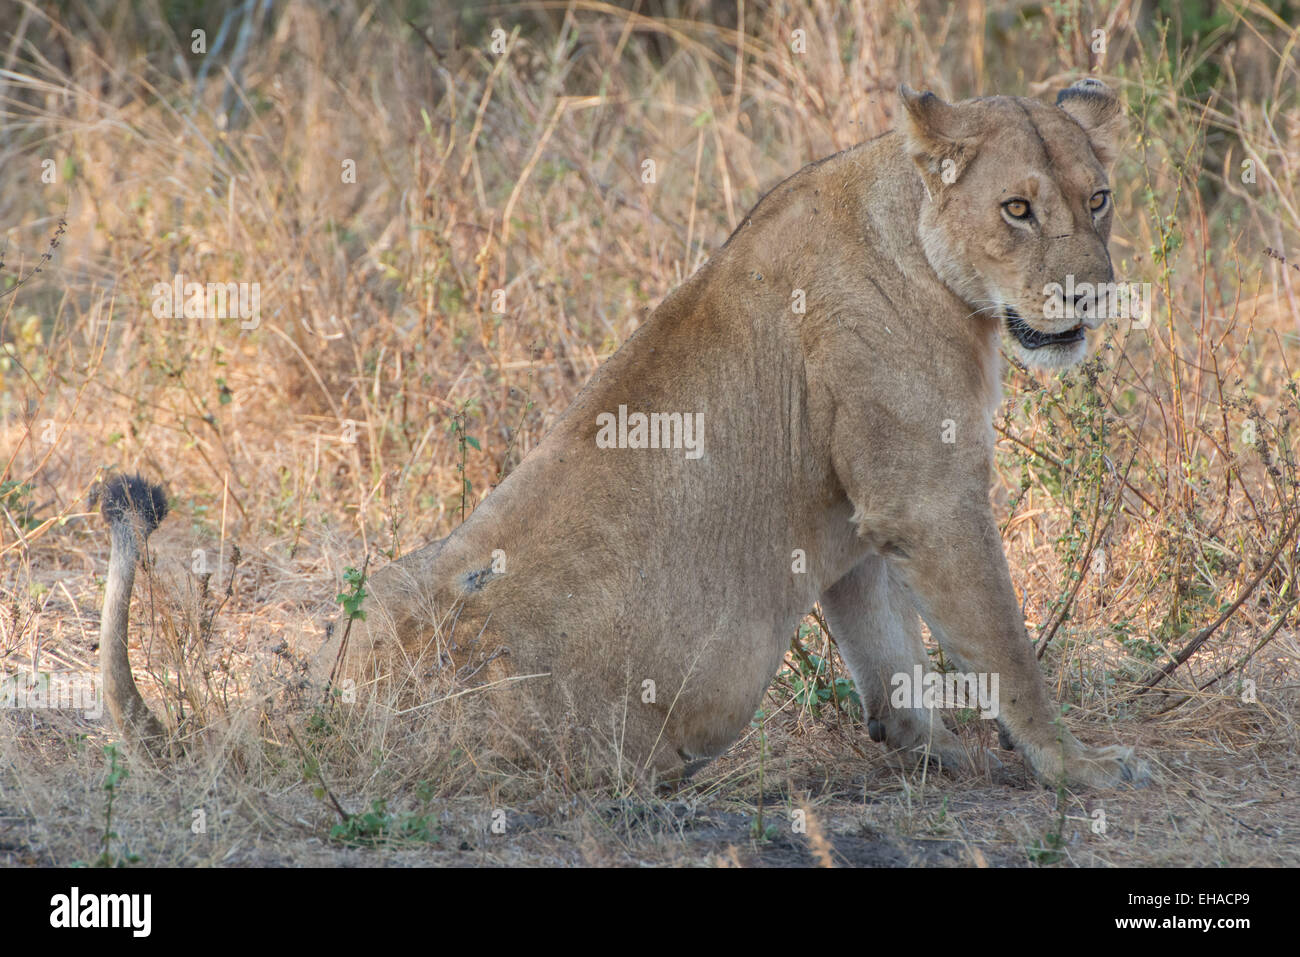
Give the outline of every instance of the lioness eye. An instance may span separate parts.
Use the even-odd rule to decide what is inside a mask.
[[[1003,207],[1006,212],[1015,219],[1021,220],[1029,218],[1030,212],[1030,206],[1028,202],[1022,199],[1013,199],[1004,203]]]
[[[1094,212],[1098,212],[1104,208],[1108,199],[1109,191],[1105,190],[1100,190],[1093,194],[1089,203],[1090,209]]]

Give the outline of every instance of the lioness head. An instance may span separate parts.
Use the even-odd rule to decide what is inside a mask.
[[[1015,354],[1026,364],[1056,369],[1079,362],[1086,354],[1085,328],[1096,328],[1101,318],[1093,295],[1073,295],[1074,302],[1063,302],[1064,292],[1114,282],[1107,246],[1113,206],[1107,173],[1125,124],[1117,96],[1102,82],[1088,77],[1060,91],[1054,107],[1026,98],[997,96],[949,104],[930,93],[919,93],[903,85],[900,91],[906,114],[901,130],[909,153],[920,169],[929,197],[917,226],[926,255],[939,277],[974,310],[994,313],[1002,318]]]

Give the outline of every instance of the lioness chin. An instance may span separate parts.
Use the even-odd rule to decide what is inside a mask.
[[[994,439],[990,418],[1000,399],[1000,336],[1026,364],[1055,369],[1080,361],[1096,319],[1047,319],[1045,284],[1111,282],[1109,168],[1124,121],[1115,94],[1096,80],[1063,89],[1054,107],[1026,98],[992,97],[952,104],[902,87],[902,128],[806,167],[767,193],[709,262],[670,295],[592,379],[545,439],[451,536],[391,563],[370,577],[364,620],[354,621],[342,656],[338,626],[320,653],[316,672],[370,679],[421,658],[475,677],[525,729],[555,723],[586,729],[595,745],[659,778],[680,776],[723,752],[748,726],[802,616],[819,601],[878,741],[905,755],[929,754],[958,769],[972,764],[958,738],[916,700],[891,701],[899,677],[927,664],[918,613],[951,663],[999,681],[998,721],[1042,781],[1101,787],[1143,780],[1148,772],[1128,747],[1086,748],[1061,724],[1027,637],[988,497]]]

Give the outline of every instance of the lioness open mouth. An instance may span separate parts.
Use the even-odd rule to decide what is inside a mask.
[[[1051,345],[1066,345],[1076,343],[1084,339],[1085,333],[1083,324],[1059,333],[1045,333],[1031,327],[1014,309],[1007,307],[1005,313],[1005,321],[1009,331],[1024,348],[1032,350]]]

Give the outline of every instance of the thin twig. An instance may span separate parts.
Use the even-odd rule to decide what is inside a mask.
[[[1134,696],[1142,695],[1161,681],[1189,659],[1220,626],[1229,619],[1260,584],[1273,567],[1284,548],[1296,531],[1298,520],[1292,520],[1267,560],[1255,577],[1238,595],[1225,611],[1212,623],[1200,631],[1177,655],[1148,678]]]

